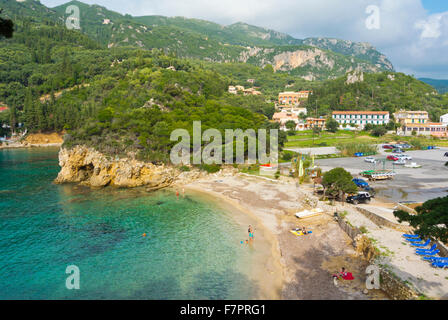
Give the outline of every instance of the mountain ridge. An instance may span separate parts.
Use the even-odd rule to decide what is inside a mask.
[[[237,22],[226,26],[206,20],[181,17],[167,17],[159,15],[137,17],[112,11],[103,6],[86,4],[75,0],[53,8],[47,8],[38,1],[25,0],[20,2],[0,0],[0,7],[16,7],[15,13],[17,17],[17,7],[20,7],[20,11],[37,19],[43,18],[33,16],[33,12],[62,24],[67,18],[66,9],[70,4],[80,7],[80,31],[101,44],[110,48],[131,46],[146,49],[161,49],[167,54],[174,54],[180,57],[199,59],[216,62],[246,62],[263,68],[271,64],[276,72],[287,72],[301,77],[307,80],[323,80],[336,78],[356,69],[368,72],[395,71],[391,62],[371,45],[344,40],[323,38],[296,39],[288,34],[265,28],[251,25],[244,22]]]

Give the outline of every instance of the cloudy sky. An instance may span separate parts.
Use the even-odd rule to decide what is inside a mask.
[[[448,0],[242,0],[125,0],[82,0],[86,3],[103,5],[111,10],[136,16],[147,15],[181,16],[204,19],[227,25],[239,21],[280,31],[301,39],[309,37],[332,37],[355,41],[370,42],[390,59],[397,70],[420,77],[429,77],[448,80]],[[42,3],[50,7],[66,3],[68,0],[41,0]]]

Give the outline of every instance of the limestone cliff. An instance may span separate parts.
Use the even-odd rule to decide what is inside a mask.
[[[155,165],[151,163],[147,163],[130,158],[122,158],[110,159],[103,154],[93,149],[82,146],[77,146],[71,149],[62,148],[59,153],[59,164],[61,169],[54,183],[66,183],[73,182],[92,187],[103,187],[107,186],[124,187],[146,187],[150,191],[168,187],[174,184],[185,184],[197,179],[202,178],[207,175],[207,173],[191,167],[190,171],[182,172],[177,168],[165,165]],[[217,176],[222,175],[235,174],[234,168],[227,168],[220,171]]]
[[[145,163],[134,159],[109,159],[103,154],[93,149],[82,146],[77,146],[72,149],[61,149],[59,155],[59,165],[62,167],[55,181],[57,183],[76,182],[93,187],[103,187],[108,185],[120,187],[134,187],[145,186],[156,189],[165,187],[171,185],[179,174],[178,170],[161,165],[160,166],[149,163]]]

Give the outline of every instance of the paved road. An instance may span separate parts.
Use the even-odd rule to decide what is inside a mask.
[[[448,159],[444,154],[448,149],[447,147],[434,150],[426,150],[412,151],[405,153],[413,157],[412,161],[422,165],[422,168],[414,169],[401,166],[395,166],[394,169],[397,174],[393,180],[379,181],[370,183],[377,191],[377,197],[383,200],[392,202],[403,201],[425,201],[433,198],[447,196],[448,194],[448,168],[444,166]],[[351,172],[355,177],[362,171],[376,168],[373,164],[364,162],[364,158],[338,158],[336,159],[326,159],[316,160],[316,164],[321,167],[324,171],[330,170],[336,167],[342,167]],[[386,162],[386,169],[393,169],[392,162]],[[377,158],[385,158],[388,153],[383,153],[382,156],[377,156]],[[377,169],[382,169],[382,165],[377,165]]]

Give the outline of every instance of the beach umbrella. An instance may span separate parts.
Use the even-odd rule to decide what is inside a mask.
[[[299,165],[299,177],[300,177],[304,176],[304,173],[303,162],[304,161],[300,160]]]

